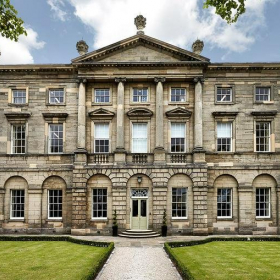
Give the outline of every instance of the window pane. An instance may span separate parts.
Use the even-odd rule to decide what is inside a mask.
[[[62,218],[62,190],[49,190],[48,193],[49,200],[48,202],[49,214],[49,218]]]
[[[57,104],[64,103],[64,89],[50,89],[49,92],[49,102],[52,104]]]
[[[232,100],[232,88],[224,88],[218,87],[217,90],[217,96],[216,98],[217,102],[231,102]]]
[[[11,190],[11,212],[10,214],[11,218],[24,218],[24,210],[25,194],[24,190]]]
[[[171,102],[185,102],[186,100],[186,89],[182,88],[172,88],[171,91]]]
[[[12,128],[12,153],[17,154],[21,154],[25,153],[26,139],[26,132],[25,134],[26,126],[24,125],[13,125]]]
[[[26,102],[26,90],[24,89],[16,89],[12,90],[12,103],[19,104],[25,104]]]
[[[232,216],[231,211],[231,205],[232,197],[231,199],[232,194],[232,190],[230,189],[218,189],[217,192],[217,216],[220,217],[230,217]]]
[[[257,188],[256,191],[256,216],[259,217],[270,217],[270,189],[268,188]]]
[[[172,188],[172,217],[181,217],[186,218],[187,216],[187,188]]]
[[[256,125],[256,151],[259,152],[266,152],[270,151],[270,122],[257,122]]]
[[[95,139],[94,143],[95,147],[95,153],[109,153],[109,123],[96,123],[95,126]]]
[[[134,153],[147,153],[147,123],[133,123],[132,132],[132,149]]]
[[[134,88],[133,91],[133,99],[132,97],[133,102],[148,102],[148,89],[146,88]]]
[[[270,87],[256,87],[255,92],[255,101],[270,101]]]
[[[108,89],[96,89],[95,92],[95,102],[98,103],[109,103],[110,101],[110,90]]]
[[[49,127],[49,143],[50,153],[62,153],[63,151],[63,124],[50,124]]]
[[[93,207],[92,210],[92,217],[95,218],[107,218],[107,189],[101,188],[97,188],[99,189],[93,189],[92,196]]]

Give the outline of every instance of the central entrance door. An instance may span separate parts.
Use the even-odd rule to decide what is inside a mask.
[[[148,192],[145,188],[145,190],[132,190],[131,197],[131,229],[143,230],[147,230],[148,226]]]

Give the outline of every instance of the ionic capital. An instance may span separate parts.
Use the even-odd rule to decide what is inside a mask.
[[[193,81],[195,82],[193,83],[196,83],[201,82],[199,83],[203,84],[205,79],[203,78],[205,77],[195,77]]]
[[[115,80],[116,83],[121,83],[119,82],[125,83],[126,81],[126,77],[116,77]]]
[[[159,82],[163,83],[167,80],[166,79],[165,77],[155,77],[154,80],[156,83],[160,83]]]

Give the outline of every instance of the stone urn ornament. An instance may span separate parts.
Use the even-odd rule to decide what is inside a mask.
[[[134,20],[134,22],[136,26],[138,31],[137,30],[137,34],[143,35],[144,33],[143,29],[146,27],[146,18],[142,15],[138,15]]]
[[[84,40],[81,40],[77,42],[76,47],[77,50],[80,55],[83,55],[87,53],[88,51],[88,46]]]
[[[203,41],[202,41],[198,39],[192,44],[192,49],[194,53],[199,55],[203,50],[204,46],[204,45]]]

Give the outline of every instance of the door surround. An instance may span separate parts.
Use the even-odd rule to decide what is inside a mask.
[[[147,188],[132,188],[130,191],[130,227],[131,229],[140,230],[147,230],[149,225],[149,198],[148,193],[149,195],[149,189]],[[137,204],[138,206],[139,228],[133,228],[133,200],[137,200],[138,202]],[[145,200],[146,202],[146,218],[145,216],[146,221],[146,225],[145,229],[140,229],[141,225],[140,226],[141,220],[141,206],[142,200]],[[139,204],[140,202],[140,206]]]

